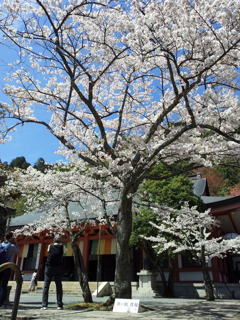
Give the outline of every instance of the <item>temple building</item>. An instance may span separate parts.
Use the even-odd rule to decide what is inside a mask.
[[[98,226],[97,224],[87,228],[78,241],[84,260],[86,269],[89,277],[89,281],[114,281],[115,262],[116,246],[115,237],[107,225]],[[211,197],[208,189],[207,180],[199,175],[190,178],[193,182],[194,193],[202,199],[206,207],[211,209],[210,214],[218,218],[221,223],[218,233],[226,238],[239,236],[240,232],[240,196],[226,197]],[[20,253],[17,258],[16,263],[24,273],[24,280],[29,280],[34,269],[38,269],[39,276],[39,280],[43,280],[44,267],[47,256],[47,247],[52,241],[52,236],[47,229],[39,234],[31,236],[21,236],[18,242],[20,246]],[[223,259],[213,258],[209,264],[209,269],[213,282],[221,283],[238,283],[240,279],[240,256],[229,254]],[[200,266],[183,256],[179,255],[174,264],[174,283],[198,282],[202,282],[203,278]],[[63,240],[66,251],[63,262],[64,275],[63,280],[70,281],[77,281],[74,265],[74,260],[69,237],[67,231]],[[33,211],[12,219],[10,225],[12,230],[19,229],[23,226],[37,221],[48,213]],[[132,249],[132,281],[138,281],[138,272],[144,268],[144,255],[141,249]],[[82,208],[73,203],[69,213],[79,211],[80,215]],[[160,277],[157,277],[157,281],[161,281]],[[167,265],[165,271],[167,275]]]

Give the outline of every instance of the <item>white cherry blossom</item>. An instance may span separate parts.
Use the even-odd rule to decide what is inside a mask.
[[[45,126],[61,143],[59,151],[83,173],[85,168],[87,176],[107,181],[111,188],[117,188],[121,195],[118,212],[119,232],[117,252],[116,291],[118,296],[130,298],[130,290],[130,257],[126,255],[126,244],[131,232],[132,198],[146,174],[157,161],[172,162],[187,158],[196,163],[207,165],[218,162],[227,155],[240,158],[239,133],[240,114],[238,90],[239,86],[240,19],[239,0],[201,1],[175,0],[123,1],[27,0],[5,0],[0,5],[2,16],[0,24],[5,43],[19,50],[18,61],[12,63],[6,78],[5,92],[9,99],[9,103],[0,103],[1,135],[1,144],[13,129],[22,124],[35,123]],[[9,126],[4,120],[9,117],[16,120],[15,126]],[[123,264],[127,271],[122,275]],[[86,181],[82,173],[80,180]]]

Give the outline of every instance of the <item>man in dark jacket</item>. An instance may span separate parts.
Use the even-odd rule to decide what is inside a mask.
[[[14,255],[19,253],[19,248],[17,244],[15,242],[14,236],[12,232],[7,232],[5,235],[5,239],[1,244],[2,246],[7,248],[6,251],[6,262],[13,262]],[[8,268],[0,272],[0,306],[1,308],[5,307],[3,305],[6,299],[7,293],[7,288],[8,282],[11,274],[11,270],[12,269]]]
[[[48,257],[45,266],[44,280],[44,284],[42,300],[42,308],[43,310],[47,309],[48,305],[48,296],[50,284],[52,280],[53,276],[56,285],[57,309],[59,310],[63,309],[62,296],[63,296],[62,283],[62,268],[63,250],[63,246],[61,240],[61,236],[57,234],[54,238],[54,243],[48,246]]]

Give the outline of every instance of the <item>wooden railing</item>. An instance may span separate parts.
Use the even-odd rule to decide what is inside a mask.
[[[9,262],[5,263],[0,265],[0,272],[8,268],[12,269],[15,273],[16,283],[17,284],[15,294],[13,305],[13,307],[11,316],[11,320],[16,320],[17,316],[18,308],[20,299],[22,284],[23,281],[22,274],[19,268],[16,264]]]

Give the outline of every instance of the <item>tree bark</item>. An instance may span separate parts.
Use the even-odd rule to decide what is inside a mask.
[[[0,240],[3,242],[7,227],[7,222],[9,218],[14,216],[16,212],[15,209],[9,208],[4,207],[0,206]]]
[[[163,291],[162,296],[170,298],[174,297],[174,287],[173,278],[174,268],[171,259],[169,259],[169,275],[167,280],[163,270],[163,269],[160,265],[157,257],[153,249],[151,244],[149,242],[145,241],[143,246],[142,247],[142,248],[154,267],[159,273],[162,281]]]
[[[4,238],[6,231],[7,221],[7,217],[3,215],[2,211],[3,212],[4,212],[1,208],[0,206],[0,241],[3,241],[4,239]]]
[[[166,277],[164,273],[163,268],[156,263],[154,264],[161,277],[163,287],[163,291],[162,296],[168,298],[172,298],[175,296],[174,293],[174,277],[173,279],[174,270],[171,259],[170,261],[169,259],[169,272],[168,279],[166,279]]]
[[[215,300],[214,291],[212,283],[209,272],[206,262],[202,264],[202,269],[204,281],[205,286],[206,298],[207,301],[213,301]]]
[[[77,241],[71,241],[71,244],[74,255],[74,259],[79,279],[79,281],[82,291],[82,295],[85,303],[91,303],[93,302],[92,298],[92,294],[89,287],[88,276],[85,267],[84,262],[81,251],[79,247],[76,242]]]
[[[174,293],[174,268],[172,259],[169,259],[169,273],[168,277],[167,286],[166,297],[171,297],[171,298],[175,296]]]
[[[200,261],[202,268],[203,277],[204,281],[206,296],[206,300],[209,301],[213,301],[215,300],[214,291],[211,279],[205,257],[205,249],[203,246],[202,249]]]
[[[131,273],[130,252],[129,241],[132,229],[132,198],[127,198],[127,192],[123,191],[120,203],[117,222],[116,243],[116,266],[115,273],[114,294],[116,298],[124,298],[129,299],[132,297],[131,278]]]

